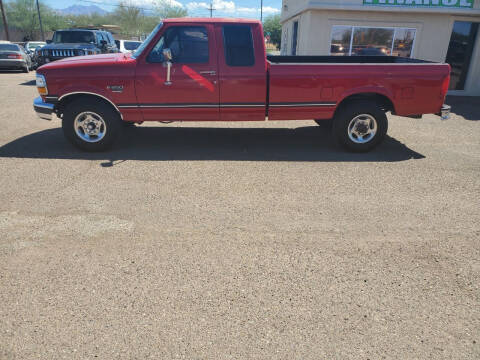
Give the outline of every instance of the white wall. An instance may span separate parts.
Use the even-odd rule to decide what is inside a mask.
[[[421,59],[439,62],[444,62],[447,52],[454,21],[480,21],[480,16],[467,16],[444,13],[396,12],[325,10],[307,10],[296,16],[288,19],[283,24],[283,32],[287,34],[286,48],[282,48],[282,54],[291,55],[293,21],[299,19],[297,55],[328,55],[330,51],[330,39],[333,25],[345,25],[391,27],[407,27],[416,29],[416,35],[413,52],[413,57]],[[477,43],[473,53],[470,68],[470,72],[465,85],[465,91],[453,93],[468,95],[480,95],[480,32],[477,37]],[[283,0],[287,2],[292,2],[292,0]]]

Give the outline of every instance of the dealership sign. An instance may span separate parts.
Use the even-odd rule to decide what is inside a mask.
[[[365,5],[404,6],[414,7],[418,6],[427,7],[442,7],[446,8],[450,7],[461,8],[473,8],[473,0],[363,0],[363,4]]]

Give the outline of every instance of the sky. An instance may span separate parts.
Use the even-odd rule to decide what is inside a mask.
[[[260,18],[260,0],[212,0],[213,6],[216,10],[212,14],[217,17],[239,17]],[[108,11],[112,11],[119,4],[120,0],[39,0],[52,8],[61,9],[74,5],[96,5]],[[210,12],[206,9],[210,4],[210,0],[164,0],[172,4],[186,8],[191,16],[209,16]],[[282,0],[263,0],[263,11],[264,17],[270,15],[275,14],[280,12],[281,4]],[[145,9],[151,9],[156,0],[126,0],[126,2],[134,4]]]

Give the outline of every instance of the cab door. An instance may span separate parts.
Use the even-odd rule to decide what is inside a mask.
[[[188,24],[182,23],[181,25],[173,24],[166,26],[155,44],[148,53],[140,59],[137,66],[135,84],[137,96],[137,105],[141,110],[145,120],[219,120],[219,96],[216,47],[213,25],[196,23]],[[169,48],[172,54],[170,77],[170,81],[167,81],[167,64],[162,54],[165,48]]]

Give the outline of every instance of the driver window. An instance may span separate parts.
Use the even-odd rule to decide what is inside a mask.
[[[147,61],[151,63],[159,63],[164,61],[162,51],[166,48],[170,48],[172,55],[172,63],[178,63],[188,64],[197,63],[208,63],[209,59],[208,38],[206,27],[197,26],[185,27],[183,26],[169,27],[147,57]]]

